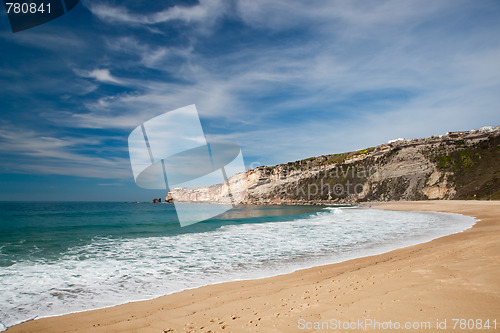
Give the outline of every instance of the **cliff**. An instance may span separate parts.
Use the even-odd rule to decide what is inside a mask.
[[[488,126],[481,129],[461,132],[450,132],[445,135],[433,136],[423,139],[395,139],[386,144],[357,151],[338,154],[326,155],[269,167],[260,167],[229,178],[230,188],[244,194],[243,203],[254,204],[311,204],[350,203],[374,201],[444,199],[500,199],[500,126],[492,127]],[[173,190],[168,196],[180,201],[209,202],[220,202],[227,192],[227,184],[218,184],[208,187],[191,189],[181,188]]]

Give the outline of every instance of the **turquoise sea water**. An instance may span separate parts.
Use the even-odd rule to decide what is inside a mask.
[[[469,228],[475,222],[472,218],[450,214],[383,211],[340,207],[288,206],[250,206],[238,208],[220,217],[182,228],[178,224],[173,204],[73,202],[15,203],[3,202],[0,207],[0,329],[30,319],[114,305],[131,301],[150,298],[186,289],[219,282],[268,276],[289,272],[299,269],[379,253],[400,247],[419,243]]]

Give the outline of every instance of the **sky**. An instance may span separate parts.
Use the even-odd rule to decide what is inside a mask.
[[[384,143],[393,138],[415,138],[500,124],[500,2],[496,0],[472,1],[451,0],[391,1],[213,0],[190,1],[82,0],[73,10],[54,20],[28,30],[12,33],[5,10],[0,11],[0,200],[145,201],[165,195],[162,191],[140,189],[134,182],[128,151],[127,136],[140,124],[165,112],[193,104],[197,107],[206,136],[211,140],[230,142],[240,145],[247,168],[284,163],[314,156],[356,150]]]

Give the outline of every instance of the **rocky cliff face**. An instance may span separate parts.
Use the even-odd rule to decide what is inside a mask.
[[[441,136],[433,136],[428,138],[407,140],[402,139],[392,140],[387,144],[347,153],[327,155],[270,167],[260,167],[229,178],[229,188],[238,193],[243,203],[256,204],[309,204],[350,203],[370,201],[443,199],[500,199],[500,126],[462,132],[451,132]],[[209,187],[192,189],[175,189],[169,194],[179,201],[220,202],[227,199],[228,188],[226,184],[218,184]]]

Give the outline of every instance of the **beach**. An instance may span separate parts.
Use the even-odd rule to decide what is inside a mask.
[[[300,270],[293,273],[267,278],[224,283],[187,290],[151,300],[130,303],[113,307],[30,321],[9,328],[8,332],[267,332],[336,331],[335,327],[345,331],[382,330],[410,324],[413,331],[460,332],[460,324],[473,325],[473,332],[488,321],[489,328],[481,331],[500,331],[500,212],[500,202],[490,201],[420,201],[379,203],[367,205],[377,209],[456,213],[476,217],[481,221],[464,232],[436,239],[430,242],[404,248],[373,256],[360,258],[340,263]]]

